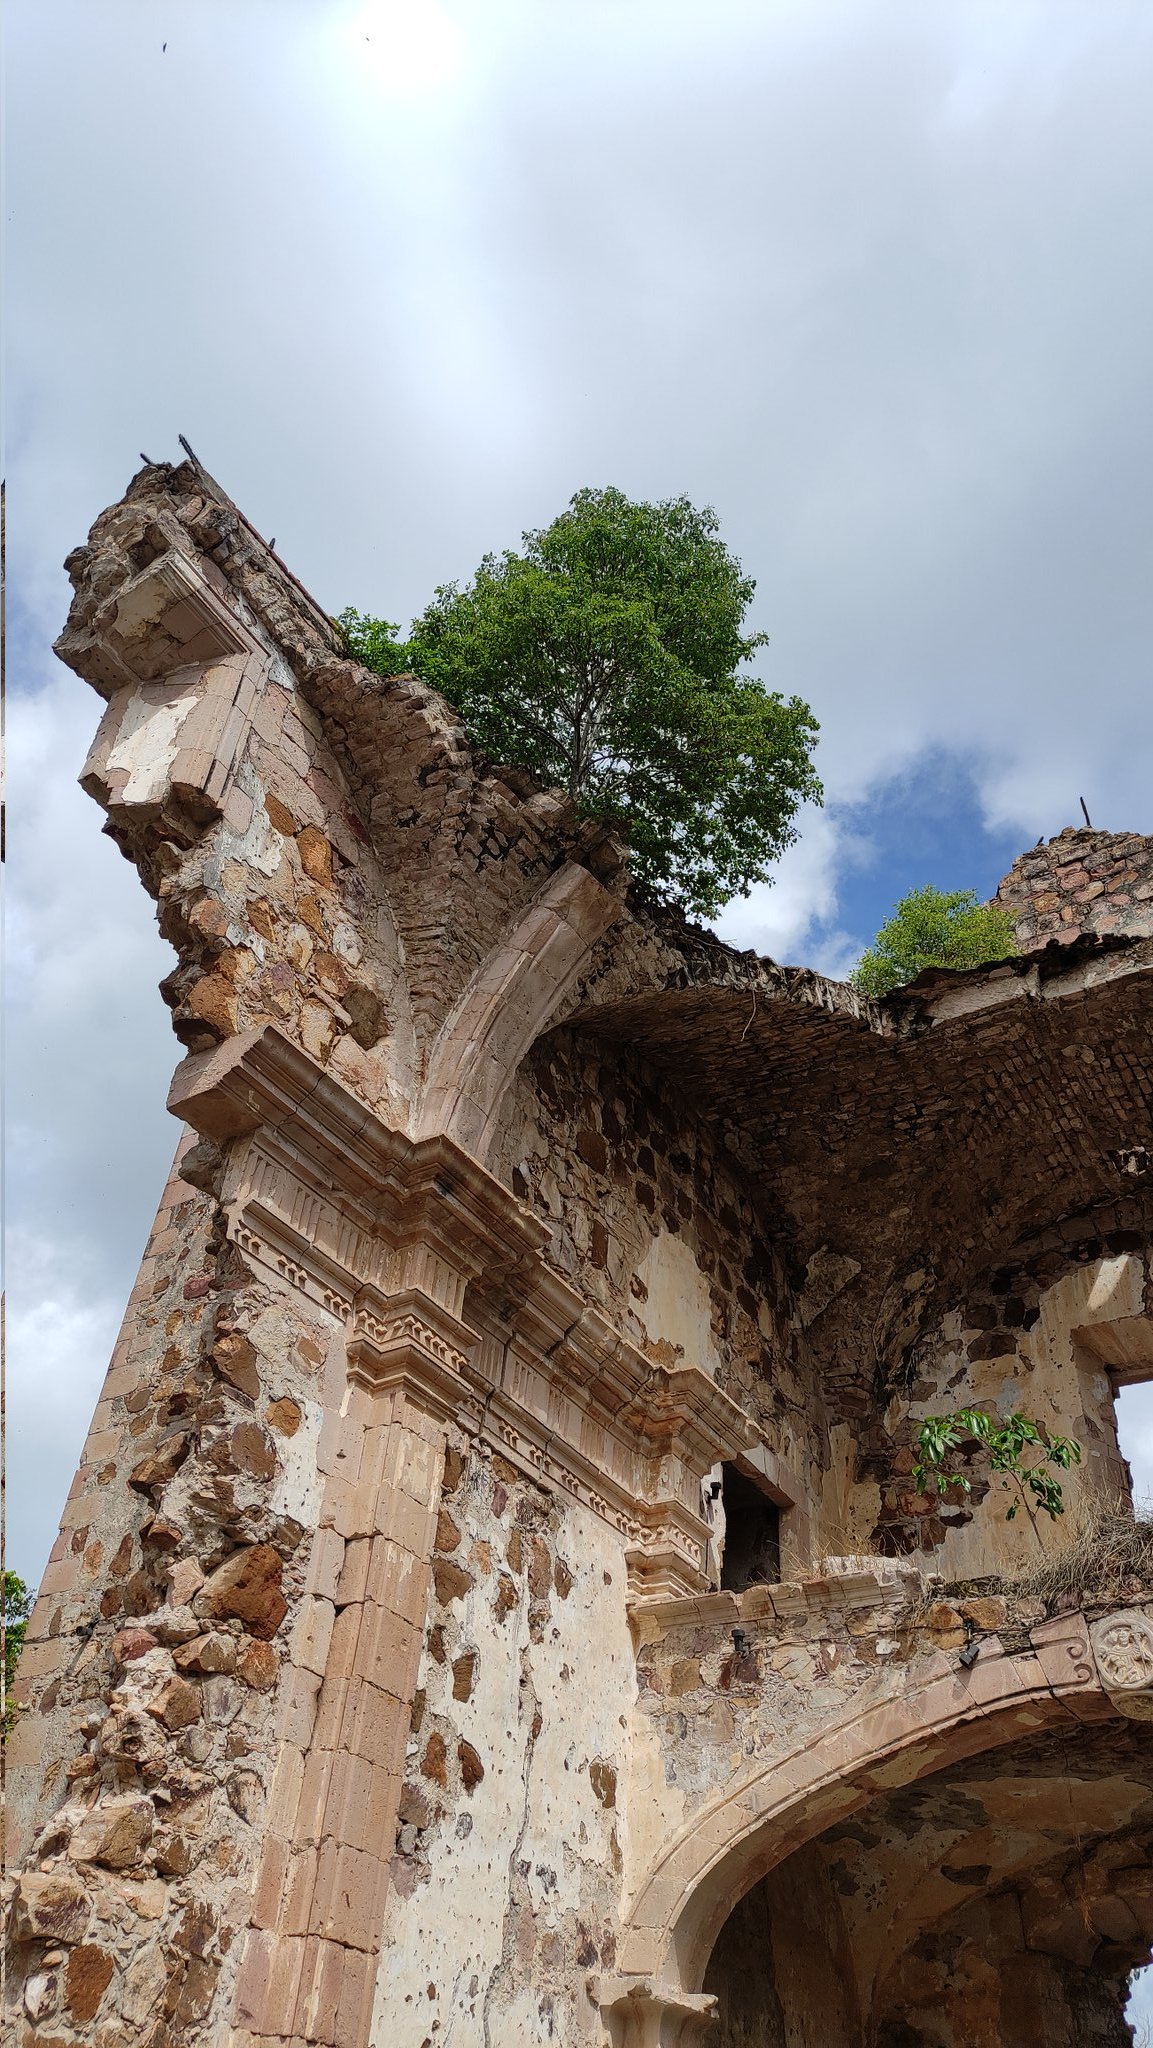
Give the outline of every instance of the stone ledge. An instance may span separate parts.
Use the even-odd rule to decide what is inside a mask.
[[[755,1585],[741,1592],[721,1591],[676,1598],[639,1599],[629,1605],[638,1646],[658,1640],[669,1631],[686,1626],[730,1625],[767,1620],[791,1621],[809,1613],[822,1614],[832,1608],[858,1610],[921,1596],[930,1582],[924,1573],[882,1558],[837,1561],[854,1567],[772,1585]]]

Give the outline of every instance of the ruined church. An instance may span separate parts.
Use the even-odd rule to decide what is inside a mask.
[[[974,972],[929,971],[885,1000],[730,947],[630,889],[622,846],[556,794],[474,755],[451,708],[418,681],[359,669],[331,621],[198,462],[146,466],[67,562],[75,597],[57,652],[105,703],[82,780],[151,897],[177,962],[162,988],[181,1050],[169,1097],[178,1147],[29,1628],[8,1752],[7,2040],[37,2048],[1123,2048],[1127,1981],[1153,1941],[1153,1581],[1147,1544],[1059,1556],[1094,1504],[1128,1500],[1113,1411],[1118,1387],[1153,1377],[1153,840],[1071,829],[1019,859],[999,892],[1017,927],[1017,956]],[[1081,1443],[1064,1525],[1037,1533],[972,1446],[969,1492],[921,1493],[913,1470],[919,1421],[969,1403],[1032,1414]]]

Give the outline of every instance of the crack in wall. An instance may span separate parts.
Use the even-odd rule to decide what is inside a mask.
[[[519,1712],[523,1726],[527,1704],[532,1709],[522,1767],[523,1802],[517,1833],[508,1858],[509,1890],[503,1926],[501,1955],[490,1976],[485,1992],[482,2010],[484,2048],[493,2048],[491,2029],[491,2007],[499,1985],[511,1974],[515,1939],[514,1910],[517,1903],[518,1877],[523,1883],[528,1866],[521,1867],[521,1851],[528,1831],[531,1799],[530,1783],[536,1743],[542,1724],[541,1708],[531,1674],[531,1651],[527,1644],[520,1653]]]

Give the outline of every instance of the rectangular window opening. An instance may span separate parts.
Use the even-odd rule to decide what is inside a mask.
[[[733,1463],[723,1463],[721,1499],[724,1515],[724,1528],[720,1589],[741,1592],[754,1585],[779,1583],[781,1578],[781,1511],[777,1503],[768,1496],[755,1481]]]

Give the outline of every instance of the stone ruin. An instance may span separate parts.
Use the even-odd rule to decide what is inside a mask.
[[[1153,1938],[1153,1590],[1135,1547],[1127,1574],[1038,1590],[1036,1536],[973,1457],[973,1494],[927,1501],[910,1478],[918,1418],[965,1402],[1019,1405],[1085,1445],[1068,1503],[1128,1495],[1113,1413],[1118,1384],[1153,1377],[1153,846],[1131,835],[1068,833],[1020,860],[999,894],[1017,919],[1021,955],[983,971],[931,971],[884,1001],[729,947],[630,891],[621,847],[558,796],[475,756],[448,706],[413,678],[379,679],[349,661],[339,631],[193,459],[144,468],[67,563],[76,594],[58,652],[107,702],[83,780],[155,903],[177,963],[162,988],[183,1053],[168,1103],[183,1131],[29,1630],[9,1751],[8,2024],[20,2048],[517,2048],[529,2044],[741,2048],[1068,2048],[1126,2043],[1125,1984]]]

